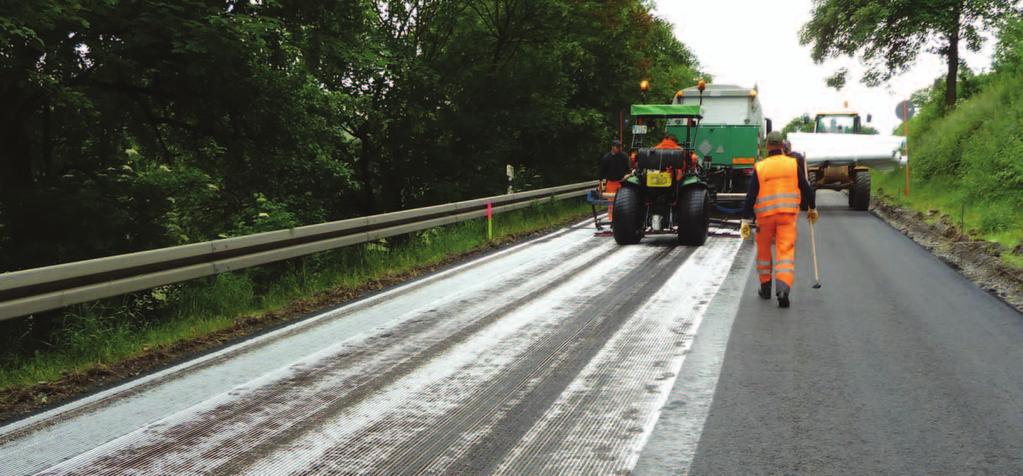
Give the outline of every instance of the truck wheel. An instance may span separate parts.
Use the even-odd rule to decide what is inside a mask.
[[[643,204],[638,190],[632,187],[622,187],[615,196],[612,229],[615,240],[620,245],[637,244],[643,236],[645,216]]]
[[[871,179],[869,171],[861,171],[855,174],[853,187],[850,191],[850,205],[854,210],[863,211],[868,210],[870,201],[871,187]]]
[[[680,244],[690,246],[699,246],[704,244],[707,238],[710,215],[710,202],[707,190],[701,187],[690,187],[682,191],[678,214],[678,239]]]

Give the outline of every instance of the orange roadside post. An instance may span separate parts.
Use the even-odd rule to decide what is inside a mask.
[[[493,234],[492,231],[492,227],[493,207],[492,202],[487,202],[486,212],[487,224],[487,237],[488,241],[492,241]]]
[[[908,128],[910,116],[908,111],[909,107],[909,102],[904,100],[903,105],[904,129],[905,145],[906,158],[905,175],[905,186],[904,195],[909,198],[910,192],[910,165],[908,149],[908,138],[909,140]]]

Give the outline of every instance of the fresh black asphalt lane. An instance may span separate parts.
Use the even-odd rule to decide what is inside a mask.
[[[818,194],[822,217],[816,228],[823,288],[814,291],[808,228],[801,216],[797,257],[797,284],[790,309],[757,298],[755,271],[751,271],[731,332],[713,399],[689,472],[702,474],[1023,474],[1023,315],[983,291],[929,253],[871,214],[847,209],[844,195],[825,191]]]

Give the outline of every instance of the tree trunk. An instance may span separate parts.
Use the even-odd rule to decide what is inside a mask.
[[[368,127],[360,127],[353,135],[360,140],[360,152],[355,164],[356,166],[356,178],[362,184],[363,200],[360,206],[360,212],[364,215],[369,215],[377,212],[377,206],[375,197],[371,163],[378,155],[378,149],[367,131]]]
[[[42,142],[41,146],[43,169],[43,177],[53,177],[56,173],[56,167],[54,162],[53,147],[54,149],[52,107],[47,101],[43,106],[42,123]]]
[[[29,187],[32,180],[31,156],[32,150],[30,133],[26,125],[30,118],[19,117],[15,114],[0,122],[0,192],[9,192]]]
[[[955,25],[950,29],[948,40],[948,50],[946,56],[948,68],[946,78],[946,95],[945,97],[947,110],[951,110],[955,107],[957,96],[957,80],[959,61],[959,54],[960,28],[961,7],[958,7],[954,19]]]

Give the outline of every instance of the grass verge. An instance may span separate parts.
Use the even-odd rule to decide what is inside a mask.
[[[967,190],[960,181],[949,178],[939,177],[926,181],[912,180],[909,197],[904,196],[905,180],[903,169],[887,172],[872,172],[872,195],[877,199],[905,207],[920,213],[924,219],[932,223],[941,220],[943,216],[965,236],[972,240],[982,240],[1000,244],[1002,251],[1001,260],[1023,271],[1023,211],[1015,205],[1015,195],[1021,192],[976,194]]]
[[[232,336],[231,329],[258,330],[242,324],[260,321],[277,313],[276,322],[293,318],[321,307],[356,297],[362,292],[402,281],[460,257],[500,245],[529,234],[580,219],[590,213],[589,205],[579,199],[552,202],[494,216],[494,240],[487,241],[485,220],[474,220],[240,271],[77,306],[58,313],[2,323],[3,346],[0,352],[0,392],[10,392],[60,381],[81,381],[76,376],[101,373],[104,368],[147,355],[156,355],[158,361],[162,351],[185,342],[212,338],[220,342]],[[45,404],[46,395],[32,397]],[[306,305],[295,305],[305,299]]]

